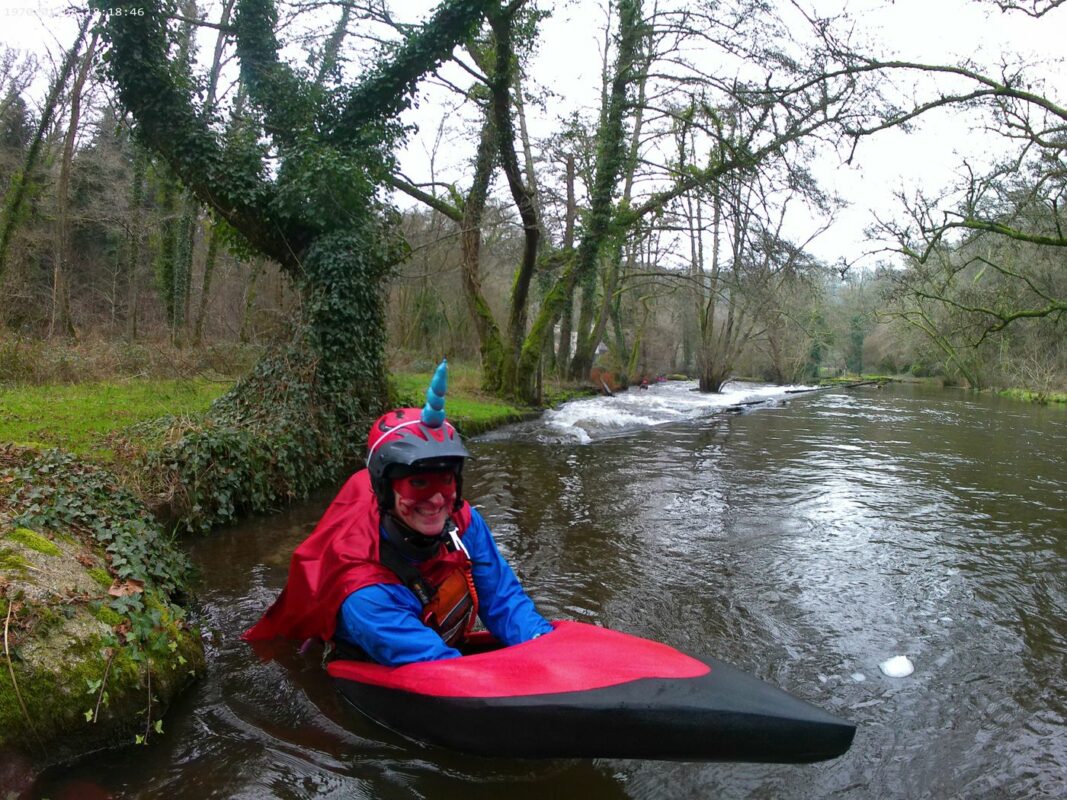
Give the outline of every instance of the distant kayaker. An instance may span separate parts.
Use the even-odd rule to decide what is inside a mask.
[[[250,641],[275,638],[335,640],[344,648],[388,666],[458,657],[460,646],[479,617],[490,633],[507,646],[520,643],[553,630],[523,590],[511,568],[502,557],[483,517],[462,498],[463,465],[469,454],[443,410],[448,367],[443,361],[434,376],[424,409],[400,408],[381,416],[370,429],[367,445],[367,467],[349,478],[312,533],[294,552],[285,589],[261,620],[243,636]]]

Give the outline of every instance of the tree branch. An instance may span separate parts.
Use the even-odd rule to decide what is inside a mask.
[[[165,3],[158,0],[95,0],[94,5],[105,12],[102,32],[109,45],[108,72],[118,88],[119,98],[135,119],[135,135],[161,155],[171,168],[200,199],[245,236],[253,245],[291,270],[299,267],[298,253],[303,247],[302,231],[295,227],[286,228],[276,220],[271,209],[273,189],[263,178],[262,155],[258,156],[260,169],[234,169],[232,159],[193,102],[190,79],[177,80],[170,62]],[[143,10],[143,14],[117,12],[132,9]]]
[[[386,176],[386,183],[394,188],[421,202],[456,222],[463,222],[463,213],[456,207],[447,203],[439,198],[420,189],[401,178],[394,175]]]
[[[400,44],[390,60],[383,63],[349,93],[336,119],[325,132],[327,139],[338,142],[351,140],[363,126],[394,117],[408,106],[417,81],[449,57],[454,47],[471,35],[488,10],[495,6],[495,0],[444,0],[431,19]]]

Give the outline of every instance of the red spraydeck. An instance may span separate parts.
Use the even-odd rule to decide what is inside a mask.
[[[339,660],[328,665],[331,676],[386,688],[433,696],[459,698],[468,697],[499,698],[601,689],[645,678],[693,678],[710,672],[708,665],[665,645],[608,629],[570,621],[554,622],[552,634],[523,644],[460,658],[390,667],[369,663]]]

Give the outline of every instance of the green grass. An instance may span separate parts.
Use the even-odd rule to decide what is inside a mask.
[[[1031,402],[1041,404],[1067,404],[1067,393],[1050,392],[1046,393],[1037,392],[1030,390],[1013,388],[1000,391],[1000,395],[1006,397],[1027,402]]]
[[[231,386],[227,381],[156,379],[133,380],[44,386],[22,386],[0,390],[0,441],[43,449],[58,447],[95,461],[110,464],[116,457],[109,436],[134,426],[141,426],[130,437],[149,449],[162,428],[152,422],[170,417],[194,416],[207,410],[211,402]],[[503,402],[481,391],[481,375],[478,366],[450,364],[447,414],[461,432],[470,435],[498,425],[524,418],[530,410]],[[395,372],[392,378],[399,399],[405,404],[422,407],[433,371]]]
[[[462,433],[469,435],[485,430],[492,426],[523,419],[531,410],[506,403],[481,391],[481,376],[479,368],[466,365],[454,364],[450,362],[448,391],[446,399],[446,415]],[[425,394],[433,374],[432,370],[423,372],[394,372],[391,376],[399,403],[413,407],[421,407],[425,402]]]
[[[0,390],[0,441],[35,447],[41,449],[57,447],[100,461],[109,462],[114,456],[106,441],[107,435],[136,424],[166,416],[192,415],[204,412],[213,400],[227,390],[231,384],[225,381],[161,379],[45,386],[25,386]]]

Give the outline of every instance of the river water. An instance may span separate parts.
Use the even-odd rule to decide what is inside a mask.
[[[330,798],[575,798],[1029,798],[1067,795],[1065,552],[1067,548],[1067,412],[1002,400],[906,386],[792,393],[780,388],[733,384],[723,396],[702,396],[686,383],[669,383],[619,396],[574,402],[534,422],[497,431],[472,442],[465,487],[544,615],[596,623],[725,660],[858,724],[854,747],[833,762],[798,766],[604,760],[520,761],[474,758],[405,741],[342,709],[316,657],[287,653],[280,661],[260,662],[239,638],[283,586],[290,552],[313,527],[330,495],[193,543],[192,554],[204,574],[199,594],[209,650],[209,673],[165,717],[165,734],[146,746],[105,753],[43,775],[34,791],[38,797]],[[885,676],[878,664],[896,655],[908,655],[916,669],[904,679]]]

